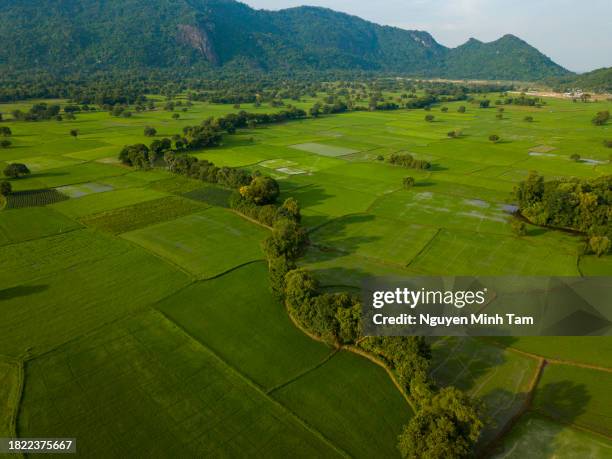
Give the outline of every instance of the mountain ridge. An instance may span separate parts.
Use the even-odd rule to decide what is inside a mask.
[[[319,7],[303,6],[274,11],[257,10],[235,0],[40,0],[34,5],[30,0],[13,0],[0,5],[0,36],[4,44],[0,49],[0,69],[23,71],[46,69],[55,72],[82,70],[191,68],[195,71],[228,67],[272,70],[357,70],[399,73],[413,76],[486,79],[533,80],[570,75],[568,71],[519,38],[509,34],[488,44],[472,39],[455,49],[440,45],[429,32],[375,24],[353,15]]]

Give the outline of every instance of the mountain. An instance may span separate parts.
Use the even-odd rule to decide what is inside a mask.
[[[603,93],[612,93],[612,67],[599,69],[579,75],[573,75],[552,79],[547,82],[552,86],[561,91],[576,89],[581,89],[585,91],[593,91]]]
[[[357,70],[394,72],[429,77],[532,80],[565,75],[570,73],[520,39],[507,35],[492,43],[481,43],[474,39],[455,49],[443,47],[428,33],[378,25],[350,15],[322,8],[301,7],[275,11],[256,10],[232,0],[12,0],[0,2],[0,69],[16,71],[48,70],[54,72],[130,69],[156,69],[191,68],[195,71],[213,68],[255,68],[266,70]]]

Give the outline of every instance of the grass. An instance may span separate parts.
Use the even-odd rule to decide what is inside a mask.
[[[0,324],[0,348],[4,354],[15,357],[25,354],[36,355],[161,299],[187,284],[189,280],[186,275],[151,255],[120,240],[85,231],[80,231],[5,247],[0,249],[4,262],[0,268],[1,287],[0,294],[4,319]]]
[[[612,383],[612,373],[566,365],[553,365],[546,366],[534,398],[534,409],[564,423],[577,425],[612,437],[612,419],[608,408],[612,405],[612,394],[610,390]]]
[[[398,457],[399,453],[396,447],[396,440],[402,426],[408,422],[412,414],[411,409],[392,383],[385,371],[359,356],[344,351],[337,354],[320,367],[272,393],[273,397],[294,411],[310,425],[327,433],[332,440],[354,457]]]
[[[168,196],[168,194],[146,188],[129,188],[101,193],[90,194],[80,198],[68,200],[54,205],[53,208],[69,217],[77,219],[82,217],[112,210],[148,201],[153,201]]]
[[[172,196],[168,196],[151,201],[147,201],[113,210],[83,217],[80,222],[86,226],[91,227],[114,234],[118,234],[142,228],[154,224],[170,220],[203,210],[206,206],[194,202],[183,198]]]
[[[430,274],[447,275],[451,273],[455,275],[518,275],[544,276],[548,275],[571,276],[579,275],[576,265],[576,252],[572,253],[573,247],[544,243],[528,238],[521,238],[484,233],[461,231],[442,230],[413,261],[410,265],[411,268]],[[546,264],[532,262],[539,259],[548,260]]]
[[[210,278],[242,264],[264,258],[258,243],[266,236],[266,230],[250,223],[238,216],[222,209],[212,208],[205,211],[123,234],[122,237],[139,245],[174,263],[200,278]]]
[[[559,459],[590,458],[604,458],[612,456],[612,442],[600,436],[556,424],[547,419],[534,414],[529,414],[522,418],[520,422],[505,439],[502,446],[493,457],[497,459],[538,459],[544,457]]]
[[[232,190],[220,187],[210,185],[210,186],[201,187],[197,189],[184,193],[183,196],[190,199],[203,202],[212,205],[219,207],[229,208],[229,200],[232,193]]]
[[[293,326],[283,306],[273,298],[269,290],[267,278],[267,268],[264,262],[258,262],[243,267],[215,279],[198,283],[166,299],[156,307],[195,338],[211,348],[224,360],[264,388],[269,389],[282,384],[323,361],[333,351],[326,346],[313,341]],[[276,362],[268,366],[266,362]]]
[[[30,208],[24,208],[17,210],[3,212],[0,218],[0,246],[12,243],[16,243],[28,240],[40,238],[73,230],[80,227],[78,223],[47,207],[34,207]]]
[[[565,360],[569,361],[610,368],[612,363],[610,357],[612,354],[612,337],[607,336],[595,337],[584,336],[580,337],[567,336],[560,339],[551,339],[548,337],[497,337],[494,339],[506,346],[510,346],[519,350],[542,356],[551,359]]]
[[[327,360],[330,350],[300,334],[268,292],[259,244],[268,231],[224,209],[229,192],[159,170],[137,171],[118,165],[117,154],[125,144],[152,142],[142,134],[145,126],[155,126],[159,138],[172,136],[208,117],[237,112],[232,106],[196,102],[176,121],[163,109],[134,114],[131,119],[115,118],[104,112],[82,113],[74,121],[3,122],[13,130],[12,144],[3,157],[31,165],[32,175],[10,182],[17,193],[59,188],[72,199],[45,206],[0,211],[0,350],[10,357],[26,357],[26,389],[18,420],[20,434],[78,436],[80,451],[102,456],[186,454],[216,456],[288,456],[329,457],[343,450],[356,457],[395,456],[396,435],[411,413],[383,370],[354,355],[339,353]],[[481,110],[464,102],[448,103],[448,114],[433,108],[436,123],[425,123],[423,110],[349,113],[244,130],[223,139],[223,145],[194,153],[221,166],[242,167],[278,177],[283,199],[290,196],[299,200],[312,243],[299,264],[313,270],[326,289],[358,290],[364,277],[374,275],[612,275],[612,257],[578,256],[580,238],[530,225],[524,237],[513,236],[506,211],[513,187],[534,168],[548,178],[567,176],[594,177],[612,173],[612,165],[569,161],[570,154],[605,162],[610,152],[601,145],[608,129],[590,124],[594,112],[612,107],[608,101],[590,105],[550,99],[543,109],[507,106],[502,121],[495,120],[495,110]],[[484,440],[489,439],[522,403],[534,360],[474,339],[449,338],[434,343],[434,377],[441,384],[455,384],[483,399],[494,422],[488,422]],[[608,372],[548,364],[535,394],[534,408],[544,415],[609,434]],[[609,443],[530,412],[508,436],[503,453],[508,457],[609,455]],[[549,358],[609,367],[609,338],[500,338],[501,344]],[[420,172],[378,161],[400,151],[431,162],[432,169]],[[243,104],[241,110],[264,113],[280,109]],[[15,386],[0,379],[0,401]],[[415,187],[404,191],[401,179],[414,176]],[[464,133],[460,139],[448,139],[446,133],[459,128]],[[308,98],[291,104],[307,109],[315,102]],[[0,111],[9,113],[20,104],[2,104]],[[503,140],[495,145],[486,139],[494,132]],[[69,129],[79,129],[79,139],[69,138]],[[467,114],[456,114],[458,105],[468,105]],[[533,123],[522,122],[526,113],[536,118]],[[202,211],[198,200],[214,207]],[[12,379],[12,368],[0,373]],[[160,449],[151,451],[153,436]],[[165,316],[150,310],[154,304]],[[537,151],[556,156],[534,156]]]
[[[527,398],[530,383],[535,374],[537,361],[485,343],[474,338],[446,337],[435,340],[432,345],[433,355],[431,376],[438,384],[455,386],[482,400],[488,421],[480,439],[480,445],[486,445],[513,416],[520,412]]]
[[[21,370],[16,362],[12,362],[0,360],[0,437],[14,437],[16,434],[14,423],[18,408],[21,388]]]
[[[85,338],[69,343],[27,365],[25,393],[18,430],[25,437],[76,436],[80,453],[92,456],[174,455],[178,450],[185,454],[211,456],[224,455],[241,456],[254,454],[270,457],[285,457],[290,454],[300,457],[334,457],[340,455],[336,449],[280,405],[274,402],[209,351],[158,314],[150,312],[117,323]]]
[[[12,193],[6,197],[6,209],[17,209],[31,207],[37,207],[44,206],[64,201],[69,199],[69,197],[54,189],[38,189],[40,190],[18,191]]]

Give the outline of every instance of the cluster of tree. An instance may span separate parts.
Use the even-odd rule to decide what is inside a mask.
[[[535,172],[531,172],[525,181],[521,182],[515,189],[515,195],[521,214],[534,223],[540,225],[574,230],[586,234],[589,239],[587,248],[600,255],[609,251],[612,238],[612,225],[610,221],[612,205],[612,176],[604,176],[592,179],[570,178],[545,181],[544,177]]]
[[[431,169],[431,163],[425,160],[416,159],[411,155],[407,153],[395,153],[390,155],[387,161],[392,164],[397,165],[408,168],[419,169]]]
[[[602,111],[598,112],[594,118],[592,119],[592,123],[598,126],[601,126],[606,124],[610,118],[610,112],[606,110],[607,111]]]
[[[539,107],[545,103],[541,98],[537,97],[530,97],[523,93],[518,96],[508,97],[503,100],[503,103],[507,105],[530,106],[535,106]]]
[[[36,121],[52,119],[59,115],[61,108],[59,104],[36,103],[26,113],[18,109],[12,111],[11,113],[15,120],[24,121]]]
[[[164,154],[164,159],[168,167],[171,172],[197,179],[210,183],[217,184],[230,188],[237,189],[241,187],[250,185],[254,177],[242,168],[218,167],[211,162],[206,160],[198,160],[198,158],[184,154],[179,154],[169,151]]]
[[[5,167],[3,172],[4,176],[11,178],[18,178],[22,176],[29,175],[30,171],[26,165],[21,163],[10,163]]]
[[[253,200],[244,197],[241,193],[237,191],[230,198],[229,204],[232,209],[271,228],[279,219],[289,219],[299,223],[301,219],[299,205],[295,199],[291,198],[287,198],[280,207],[274,204],[257,205]]]
[[[296,322],[310,333],[331,344],[338,345],[357,345],[366,352],[379,358],[394,372],[400,385],[413,402],[416,409],[415,415],[404,428],[398,439],[398,447],[403,457],[418,459],[422,457],[441,458],[466,458],[471,456],[483,426],[480,416],[480,404],[453,386],[438,389],[429,377],[431,349],[425,337],[363,337],[361,327],[361,306],[358,298],[345,292],[337,293],[320,293],[316,278],[306,269],[292,269],[284,274],[282,296],[288,311]],[[283,258],[270,262],[271,280],[287,270],[287,259]]]

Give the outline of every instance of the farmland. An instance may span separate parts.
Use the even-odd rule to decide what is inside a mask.
[[[310,339],[293,325],[282,305],[270,294],[261,242],[270,231],[226,208],[230,190],[174,175],[161,168],[142,172],[120,165],[116,158],[123,145],[148,142],[142,130],[152,125],[161,139],[210,117],[239,111],[234,106],[196,102],[176,120],[160,108],[120,119],[102,111],[79,113],[75,120],[26,122],[5,118],[13,145],[0,151],[0,166],[17,161],[28,165],[31,175],[10,181],[14,191],[0,217],[0,408],[0,434],[11,427],[11,410],[16,410],[16,428],[21,436],[77,436],[80,450],[103,456],[153,453],[152,437],[159,454],[174,455],[178,444],[184,454],[288,456],[314,457],[396,455],[396,437],[413,412],[384,370],[364,358]],[[436,120],[426,123],[424,110],[360,111],[239,130],[223,137],[221,146],[195,151],[196,156],[222,166],[241,167],[277,178],[282,198],[296,197],[311,243],[298,265],[312,270],[324,288],[358,290],[364,277],[372,275],[612,275],[612,257],[582,254],[580,236],[527,224],[526,235],[518,236],[511,231],[512,188],[533,169],[548,177],[595,177],[612,174],[604,139],[612,137],[612,127],[591,125],[594,112],[612,108],[612,102],[581,103],[550,99],[541,108],[512,106],[498,120],[495,110],[468,105],[466,113],[458,113],[458,101],[430,109]],[[612,449],[609,396],[612,342],[609,338],[513,338],[494,340],[451,337],[433,341],[432,379],[441,386],[451,384],[482,400],[490,419],[478,447],[501,457],[529,457],[529,446],[542,455],[607,457]],[[398,151],[432,163],[431,170],[406,169],[384,161]],[[250,112],[270,113],[277,108],[242,104]],[[306,96],[296,106],[307,109],[317,100]],[[413,188],[402,187],[405,175],[416,179]],[[8,113],[19,105],[0,105],[0,112]],[[502,439],[498,435],[509,422],[512,428]],[[449,138],[448,131],[461,131],[461,137]],[[493,133],[502,137],[498,143],[487,139]],[[68,135],[71,128],[79,131],[78,139]],[[541,442],[534,431],[553,440]],[[577,152],[583,161],[569,160]]]

